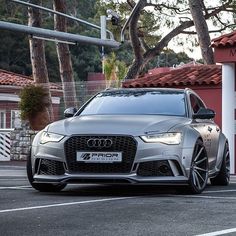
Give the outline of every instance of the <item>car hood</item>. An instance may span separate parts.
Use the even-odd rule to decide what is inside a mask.
[[[183,124],[189,121],[188,118],[168,116],[148,115],[132,115],[128,116],[120,115],[94,115],[90,116],[78,116],[58,121],[51,124],[47,128],[49,132],[52,132],[67,135],[77,135],[98,134],[102,135],[109,134],[115,134],[130,135],[137,136],[142,135],[148,132],[155,132],[160,133],[169,131],[172,128],[177,125]]]

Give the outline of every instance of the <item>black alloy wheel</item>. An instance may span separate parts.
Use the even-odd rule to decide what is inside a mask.
[[[205,189],[208,179],[208,160],[207,153],[202,141],[198,139],[195,145],[193,154],[192,161],[190,169],[189,184],[190,192],[195,194],[199,194],[200,193]]]
[[[212,185],[216,185],[227,186],[229,184],[230,178],[230,159],[229,146],[227,142],[225,145],[222,161],[221,167],[219,172],[217,176],[213,178],[210,179]]]

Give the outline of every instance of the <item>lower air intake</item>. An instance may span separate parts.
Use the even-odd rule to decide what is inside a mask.
[[[61,162],[53,160],[41,159],[41,162],[38,163],[40,164],[38,174],[41,175],[62,175],[66,172],[65,171],[64,167],[63,162]]]
[[[146,162],[140,163],[138,168],[137,175],[146,177],[151,176],[149,177],[158,176],[173,176],[173,173],[168,162],[169,161],[149,161],[151,162]]]

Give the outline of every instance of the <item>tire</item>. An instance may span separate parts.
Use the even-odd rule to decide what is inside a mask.
[[[230,178],[230,161],[229,146],[227,142],[225,145],[223,157],[221,167],[219,172],[216,177],[210,179],[211,184],[217,186],[227,186],[229,184]]]
[[[195,194],[199,194],[205,189],[208,179],[208,160],[207,153],[202,141],[201,140],[197,140],[197,141],[194,148],[191,166],[190,169],[189,182],[188,180],[190,193]]]
[[[31,155],[31,151],[30,151],[28,156],[27,157],[27,167],[26,165],[27,172],[27,176],[30,183],[33,188],[41,192],[58,192],[65,188],[67,184],[63,183],[57,184],[39,183],[34,183],[33,175],[32,172]]]

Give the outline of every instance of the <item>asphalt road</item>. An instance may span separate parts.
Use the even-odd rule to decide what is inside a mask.
[[[197,195],[187,195],[181,193],[181,189],[176,189],[169,187],[162,188],[153,186],[144,187],[140,186],[116,186],[94,185],[69,185],[61,193],[40,193],[30,187],[26,177],[24,164],[19,166],[0,164],[0,235],[6,236],[43,235],[65,235],[69,236],[78,235],[110,236],[137,235],[143,236],[147,235],[168,236],[194,236],[199,235],[203,236],[226,235],[236,235],[236,177],[231,177],[231,184],[226,187],[216,187],[208,186],[203,194]]]

